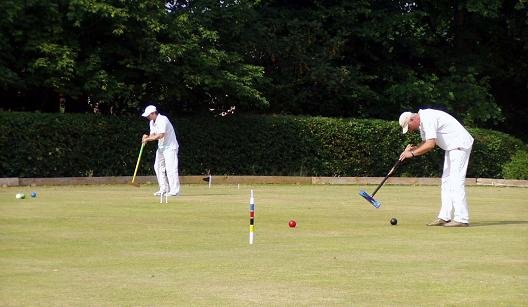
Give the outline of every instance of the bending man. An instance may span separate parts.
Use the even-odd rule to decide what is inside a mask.
[[[400,160],[411,158],[424,154],[434,149],[436,145],[445,150],[443,171],[441,185],[441,208],[437,219],[426,225],[431,226],[462,227],[469,227],[469,214],[465,188],[465,178],[469,159],[474,139],[462,125],[452,116],[442,111],[430,109],[423,109],[417,113],[405,112],[400,115],[399,122],[404,134],[408,131],[420,131],[422,142],[418,146],[408,145],[400,156]]]

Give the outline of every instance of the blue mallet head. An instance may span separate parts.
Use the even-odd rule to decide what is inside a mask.
[[[362,190],[359,192],[359,196],[360,195],[367,200],[370,204],[376,208],[380,208],[381,204],[380,202],[376,200],[366,192]]]

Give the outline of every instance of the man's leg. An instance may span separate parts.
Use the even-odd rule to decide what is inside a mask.
[[[180,189],[180,185],[178,169],[178,148],[174,149],[169,149],[165,150],[164,154],[165,158],[168,181],[170,189],[169,190],[169,195],[175,195],[179,193]]]
[[[166,168],[164,155],[160,149],[159,148],[156,152],[156,157],[155,161],[154,168],[159,186],[159,192],[164,193],[165,193],[169,191],[166,173]]]
[[[444,160],[443,172],[441,182],[441,208],[437,218],[450,222],[453,209],[453,204],[451,188],[450,181],[451,183],[451,163],[449,151],[445,151]]]
[[[471,150],[459,149],[461,150],[453,150],[450,152],[451,168],[450,183],[452,187],[451,194],[452,192],[452,200],[454,208],[454,221],[464,223],[469,223],[469,213],[465,188],[465,179]]]

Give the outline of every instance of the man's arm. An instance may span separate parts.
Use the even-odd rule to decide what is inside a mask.
[[[144,134],[142,140],[143,143],[148,143],[146,142],[158,140],[164,137],[165,135],[165,133],[153,133],[149,135]]]
[[[405,149],[401,154],[400,157],[400,161],[402,161],[408,158],[416,157],[417,156],[422,155],[434,149],[436,145],[436,139],[429,139],[415,147],[408,145]]]

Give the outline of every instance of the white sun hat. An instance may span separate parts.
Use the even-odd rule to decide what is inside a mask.
[[[157,111],[156,107],[154,105],[150,105],[146,107],[144,113],[142,115],[143,117],[147,117],[152,113]]]
[[[400,115],[399,120],[399,124],[402,128],[402,130],[403,134],[407,133],[408,129],[408,124],[413,114],[414,113],[408,112],[404,112]]]

